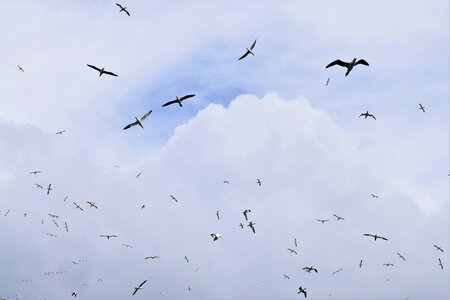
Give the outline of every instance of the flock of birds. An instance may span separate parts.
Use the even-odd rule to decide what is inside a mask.
[[[366,60],[354,58],[351,62],[345,62],[338,59],[331,62],[326,67],[340,66],[346,68],[345,76],[348,76],[355,66],[359,65],[370,66]],[[138,126],[144,129],[143,122],[151,115],[152,111],[151,109],[141,117],[134,117],[135,121],[128,124],[122,130],[126,130],[134,126]],[[247,224],[239,223],[239,228],[249,227],[255,235],[256,234],[255,221],[249,221],[250,209],[245,209],[242,213]],[[185,100],[193,98],[196,94],[188,94],[181,97],[176,96],[176,98],[161,105],[165,107],[176,104],[182,107]],[[91,64],[87,64],[88,67],[99,72],[99,77],[106,75],[118,77],[116,73],[109,71]],[[257,40],[255,39],[249,48],[245,48],[244,54],[237,59],[242,60],[250,55],[255,56],[254,52]],[[389,241],[386,237],[376,234],[368,233],[364,233],[363,236],[369,237],[376,241],[380,240]],[[131,296],[144,289],[147,280],[144,280],[131,290]],[[51,183],[45,187],[39,183],[35,183],[36,188],[45,190],[48,196],[53,189]],[[317,273],[320,271],[313,266],[306,266],[301,269],[308,273]],[[295,249],[299,246],[296,238],[294,238],[294,248],[286,248],[290,253],[298,255],[298,251]],[[217,241],[223,237],[220,233],[214,232],[210,234],[213,242]],[[54,214],[47,214],[52,220],[54,225],[59,227],[58,221],[59,216]],[[359,117],[377,119],[374,115],[367,111],[360,114]],[[127,8],[121,4],[116,3],[120,11],[130,16],[130,13]],[[110,240],[119,236],[112,234],[102,234],[98,237]],[[298,294],[302,294],[306,299],[307,295],[307,289],[300,285],[298,289]],[[60,271],[58,272],[47,272],[43,274],[46,276],[57,274],[63,274],[67,271]],[[91,201],[86,201],[90,208],[98,209],[97,204]],[[152,260],[159,259],[159,256],[154,255],[145,257],[145,260],[151,259]],[[75,209],[84,211],[80,204],[73,202]],[[41,169],[29,172],[32,175],[38,175],[42,173]],[[323,225],[331,219],[315,219]],[[333,214],[337,221],[343,221],[346,219],[338,215]],[[441,246],[433,245],[436,250],[443,253],[444,251]],[[406,258],[401,254],[397,252],[398,258],[406,262]],[[419,102],[419,109],[425,114],[425,107]],[[79,260],[71,262],[75,265],[85,262],[85,260]],[[391,267],[395,265],[390,262],[386,262],[382,266]],[[440,257],[438,260],[438,266],[442,269],[444,268]],[[256,179],[256,185],[262,186],[262,179]],[[74,297],[79,296],[78,292],[74,291],[69,294]],[[64,228],[68,233],[69,229],[67,222],[64,222]],[[58,135],[64,134],[67,130],[62,130],[55,133]],[[178,202],[177,198],[173,195],[169,195],[174,202]],[[57,238],[57,234],[47,233],[48,236]],[[18,68],[21,72],[25,72],[24,68],[18,64]],[[220,221],[220,212],[216,211],[216,218]],[[344,269],[338,269],[331,274],[337,274]],[[284,278],[289,280],[290,276],[286,274],[282,274]],[[10,209],[4,213],[4,218],[10,213]],[[121,244],[125,247],[132,248],[130,244]],[[359,269],[363,266],[362,258],[359,263]],[[223,184],[230,184],[229,180],[223,180]],[[330,83],[330,77],[326,82],[326,87]],[[379,198],[376,194],[370,194],[374,198]],[[189,263],[188,257],[184,255],[184,259]],[[27,279],[21,281],[28,282],[33,280]],[[142,174],[140,173],[135,177],[137,178]],[[143,204],[141,209],[146,208]],[[23,213],[25,218],[27,213]],[[98,279],[98,281],[103,281],[103,279]],[[63,199],[66,201],[68,196]],[[192,290],[189,286],[188,290]],[[8,299],[0,297],[0,299]],[[44,224],[44,219],[41,223]]]

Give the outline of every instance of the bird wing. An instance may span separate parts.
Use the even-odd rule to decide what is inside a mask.
[[[374,235],[370,234],[364,234],[362,235],[367,236],[374,237]]]
[[[376,117],[373,115],[368,115],[371,117],[375,120],[376,120]]]
[[[170,101],[162,105],[162,107],[164,107],[172,104],[177,103],[177,100],[174,100]]]
[[[143,116],[142,115],[141,121],[144,121],[152,112],[152,110],[151,110],[148,112]]]
[[[247,51],[237,60],[241,60],[247,56],[247,55],[251,52]]]
[[[180,101],[183,101],[184,100],[195,96],[195,94],[188,94],[190,95],[186,95],[180,98]]]
[[[129,124],[122,129],[125,130],[129,128],[138,124],[138,122],[136,121],[134,122]]]
[[[113,76],[118,77],[118,75],[112,72],[108,71],[103,71],[104,74],[112,75]]]
[[[120,4],[116,3],[117,6],[121,8],[119,9],[123,9],[123,6]]]
[[[355,63],[355,65],[362,64],[368,66],[370,65],[363,59],[361,59],[359,60]]]
[[[362,112],[359,116],[359,117],[364,116],[366,115],[363,113]]]
[[[327,65],[326,68],[328,68],[332,66],[337,65],[344,67],[348,67],[349,65],[349,63],[344,62],[338,59],[339,60],[336,60]]]
[[[381,239],[388,241],[388,239],[384,237],[378,237]]]
[[[86,65],[88,66],[100,72],[101,72],[101,68],[100,70],[98,67],[88,64]]]
[[[255,48],[256,42],[257,41],[255,38],[255,40],[252,45],[251,44],[250,50],[253,50],[254,46]]]
[[[130,12],[129,14],[128,10],[124,9],[124,11],[128,14],[126,15],[130,16]]]

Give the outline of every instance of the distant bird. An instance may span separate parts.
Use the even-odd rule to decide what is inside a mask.
[[[78,293],[76,292],[72,292],[71,296],[76,297],[77,297]]]
[[[342,271],[344,269],[340,268],[342,269],[339,269],[335,271],[332,273],[333,275]]]
[[[253,50],[256,44],[256,40],[257,42],[256,38],[253,43],[250,47],[251,48],[246,48],[246,52],[237,60],[241,60],[244,59],[247,55],[252,54],[254,57],[254,54],[252,50]]]
[[[144,203],[141,207],[141,209],[144,209],[145,208],[145,204]]]
[[[347,63],[340,60],[339,59],[332,62],[326,66],[326,68],[333,67],[331,66],[338,65],[347,68],[347,72],[346,72],[345,76],[347,76],[353,68],[355,66],[359,64],[362,64],[368,66],[370,65],[363,59],[361,59],[357,61],[355,57],[351,62]]]
[[[127,9],[127,7],[125,7],[118,3],[115,4],[120,8],[120,9],[119,13],[120,12],[124,11],[129,17],[130,15],[130,14]]]
[[[189,260],[187,256],[184,256],[184,260],[185,259],[188,264],[189,262]]]
[[[263,182],[259,179],[257,179],[257,183],[260,187],[262,183]]]
[[[47,188],[47,194],[48,196],[51,190],[52,190],[51,185],[50,183],[49,186]]]
[[[161,257],[157,256],[149,256],[144,258],[147,259],[145,260],[150,259],[155,260],[153,259],[158,259]]]
[[[252,211],[249,209],[245,209],[242,213],[244,214],[246,221],[248,221],[248,216],[246,215]]]
[[[293,253],[297,255],[298,254],[297,251],[293,250],[295,249],[288,248],[287,250],[291,252],[292,253]]]
[[[58,236],[53,234],[47,233],[45,234],[51,237],[55,237],[55,238]]]
[[[298,294],[303,293],[305,298],[307,297],[307,295],[306,288],[303,288],[301,285],[299,288]]]
[[[5,217],[9,214],[10,210],[9,210],[4,214],[4,218]]]
[[[239,224],[239,225],[241,228],[242,230],[244,228],[244,224],[242,223]]]
[[[36,188],[39,188],[43,189],[43,186],[37,183],[35,183]]]
[[[311,273],[313,271],[317,273],[318,273],[318,270],[312,266],[310,267],[305,267],[301,269],[304,270],[306,272]]]
[[[82,207],[80,206],[75,202],[72,203],[76,206],[76,209],[81,209],[79,210],[84,211]]]
[[[101,68],[101,69],[95,66],[88,64],[87,65],[87,66],[96,70],[99,72],[99,77],[104,74],[110,75],[113,76],[118,77],[118,75],[116,75],[116,74],[109,71],[105,71],[104,68]]]
[[[178,202],[178,200],[172,195],[169,196],[173,199],[171,200],[175,200],[173,201]]]
[[[128,244],[122,244],[122,246],[129,248],[133,248],[134,247]]]
[[[89,207],[93,207],[97,209],[98,209],[98,208],[94,202],[89,201],[85,202],[87,203],[91,206]]]
[[[199,270],[199,267],[198,267],[193,271],[196,272]]]
[[[136,175],[136,179],[139,178],[142,173],[141,171],[140,173]]]
[[[337,221],[342,220],[346,220],[344,218],[339,216],[335,214],[332,215],[337,218]]]
[[[394,264],[390,263],[384,263],[383,266],[389,267],[390,266],[394,266]]]
[[[68,228],[67,222],[65,222],[65,229],[67,233],[69,231]]]
[[[438,251],[444,252],[442,248],[440,246],[434,245],[433,245],[436,249]]]
[[[283,273],[284,278],[289,279],[291,278],[287,275],[285,274],[284,274]]]
[[[217,210],[216,215],[218,220],[220,220],[219,210],[218,212]]]
[[[254,234],[256,233],[255,230],[254,225],[257,224],[252,221],[251,220],[247,226],[251,228]]]
[[[376,120],[375,116],[371,114],[367,111],[365,113],[361,113],[359,117],[364,116],[365,119],[367,119],[367,117],[371,117],[375,120]]]
[[[298,247],[297,239],[295,237],[294,239],[294,243],[295,247]]]
[[[373,194],[370,195],[374,198],[378,198],[377,199],[379,198],[377,195]]]
[[[214,233],[210,234],[211,236],[212,238],[213,236],[213,241],[215,241],[219,239],[219,238],[223,238],[222,237],[219,233]]]
[[[425,113],[425,109],[423,108],[425,108],[420,102],[419,105],[419,109],[423,111],[423,113]]]
[[[406,261],[405,257],[399,253],[397,251],[397,253],[399,257],[400,258],[404,260],[405,261]]]
[[[64,203],[68,198],[68,195],[66,195],[64,199]]]
[[[40,174],[38,173],[42,173],[42,171],[34,171],[30,172],[30,174],[35,175]]]
[[[382,239],[388,241],[388,239],[384,237],[380,236],[379,237],[376,233],[375,235],[371,234],[362,234],[365,236],[369,236],[374,238],[374,242],[375,241],[378,239]]]
[[[22,71],[23,73],[24,71],[24,70],[19,64],[18,66],[18,70]]]
[[[78,265],[80,263],[78,262],[73,261],[71,262],[75,265]]]
[[[195,96],[195,94],[189,94],[179,98],[177,95],[175,100],[169,101],[162,105],[162,107],[164,107],[173,104],[178,103],[181,108],[182,106],[182,101],[186,100],[187,99]]]
[[[115,235],[101,235],[98,237],[106,237],[108,240],[113,237],[118,237]]]
[[[330,79],[331,78],[327,78],[326,85],[327,86],[328,86]]]
[[[143,288],[142,286],[148,281],[146,280],[142,282],[139,286],[134,288],[135,289],[132,295],[135,295],[137,292],[138,291],[141,289],[143,289]]]
[[[60,135],[65,132],[67,131],[65,130],[60,131],[56,132],[56,135]]]
[[[135,117],[136,121],[132,123],[129,124],[122,129],[125,130],[133,126],[139,125],[143,130],[144,128],[142,122],[151,114],[152,110],[151,110],[145,114],[139,119],[140,118]],[[139,177],[138,175],[136,178]]]
[[[439,264],[438,264],[441,268],[442,269],[443,269],[443,265],[441,259],[442,258],[438,258]]]
[[[317,221],[322,223],[323,224],[328,221],[330,220],[328,219],[317,219]]]
[[[362,267],[363,261],[364,260],[360,260],[359,267],[360,269]]]
[[[58,227],[60,226],[58,224],[54,219],[52,220],[54,224]]]
[[[224,180],[223,183],[225,184],[229,184],[231,183],[227,180]]]

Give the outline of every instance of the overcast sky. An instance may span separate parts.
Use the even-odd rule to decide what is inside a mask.
[[[449,299],[449,243],[449,4],[447,0],[379,1],[213,1],[123,1],[132,16],[120,12],[114,1],[0,0],[0,193],[0,297],[22,296],[28,299],[71,299],[71,292],[79,293],[77,299],[129,299],[137,284],[149,280],[132,299],[302,299],[297,293],[300,285],[306,288],[310,299]],[[371,66],[357,65],[346,78],[344,67],[325,68],[333,59],[349,60],[364,58]],[[124,131],[123,127],[153,109],[144,123],[144,130],[137,126]],[[162,108],[162,104],[184,94],[197,94],[183,103]],[[91,64],[116,73],[118,77],[102,75],[85,65]],[[249,220],[256,222],[254,235],[241,212],[250,208]],[[254,55],[237,61],[256,38]],[[380,234],[390,240],[375,241],[363,233]],[[367,110],[376,116],[376,120],[357,117]],[[306,273],[301,268],[313,265],[319,273]],[[49,195],[34,184],[53,187]],[[104,233],[119,236],[109,240],[98,237]],[[221,233],[222,238],[213,242],[210,233]],[[48,213],[58,215],[56,227]],[[90,208],[86,201],[95,202],[99,209]],[[433,245],[440,245],[445,252],[437,251]],[[346,218],[337,222],[333,214]],[[316,219],[330,219],[323,225]],[[41,169],[41,175],[28,174]],[[143,259],[158,255],[160,259]],[[439,257],[445,269],[438,266]],[[74,201],[84,209],[76,209]]]

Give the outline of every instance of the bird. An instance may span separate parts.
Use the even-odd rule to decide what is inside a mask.
[[[399,253],[397,251],[397,253],[399,257],[400,258],[404,260],[405,261],[406,261],[405,257]]]
[[[65,130],[60,131],[56,132],[56,135],[60,135],[65,132],[67,131]]]
[[[47,194],[48,196],[51,190],[52,190],[51,185],[50,183],[47,189]]]
[[[190,94],[186,95],[180,98],[177,95],[175,100],[169,101],[162,105],[162,107],[163,107],[176,103],[178,103],[181,108],[182,106],[182,101],[186,100],[187,99],[195,96],[195,94]]]
[[[394,266],[394,264],[390,263],[384,263],[383,266],[389,267],[390,266]]]
[[[359,268],[361,268],[363,263],[363,260],[361,259],[359,264]]]
[[[140,173],[136,175],[136,179],[139,178],[142,173],[141,171]]]
[[[256,38],[253,43],[250,47],[251,48],[246,48],[246,52],[237,60],[241,60],[244,59],[247,55],[252,54],[254,57],[254,54],[252,50],[253,50],[256,44],[256,40],[257,42]]]
[[[108,240],[113,237],[118,237],[115,235],[101,235],[98,237],[106,237]]]
[[[138,125],[143,129],[144,129],[142,122],[151,114],[152,110],[150,110],[150,111],[143,115],[140,119],[136,117],[135,116],[136,121],[127,125],[122,129],[125,130],[131,127]],[[136,178],[139,177],[138,175]]]
[[[66,232],[70,231],[68,229],[68,225],[66,221],[65,224],[65,228]]]
[[[220,220],[219,210],[218,212],[217,210],[216,215],[218,220]]]
[[[144,209],[145,208],[145,204],[144,203],[141,207],[141,209]]]
[[[285,274],[284,274],[283,273],[284,278],[289,279],[291,278],[287,275]]]
[[[384,237],[380,236],[379,237],[376,233],[375,235],[371,234],[362,234],[365,236],[369,236],[374,238],[374,242],[375,241],[378,239],[382,239],[388,241],[388,239]]]
[[[442,248],[440,246],[434,245],[433,245],[436,249],[438,251],[444,252]]]
[[[337,218],[337,221],[342,220],[346,220],[344,218],[339,216],[335,214],[332,215]]]
[[[81,209],[79,210],[84,211],[82,207],[80,206],[75,202],[72,203],[76,206],[76,209]]]
[[[184,259],[185,259],[188,264],[189,262],[189,260],[187,256],[185,254]]]
[[[149,256],[144,258],[146,259],[144,260],[150,259],[155,260],[153,259],[158,259],[161,257],[157,256]]]
[[[138,292],[136,291],[139,291],[140,289],[144,289],[143,288],[142,286],[148,281],[146,280],[142,282],[139,286],[134,288],[135,289],[133,293],[131,294],[134,295]]]
[[[68,195],[66,195],[64,199],[64,203],[68,198]]]
[[[287,250],[291,252],[292,253],[293,253],[297,255],[298,254],[297,251],[293,250],[295,249],[288,248]]]
[[[53,234],[47,233],[45,234],[51,237],[55,237],[55,238],[58,236]]]
[[[35,183],[36,188],[39,188],[43,189],[43,186],[37,183]]]
[[[259,179],[257,179],[257,183],[260,187],[262,183],[263,182]]]
[[[78,293],[76,292],[72,292],[71,296],[76,297],[77,297]]]
[[[60,226],[58,224],[54,219],[52,220],[54,224],[58,227]]]
[[[340,60],[339,59],[332,62],[326,66],[326,68],[333,67],[331,66],[338,65],[347,68],[347,72],[346,72],[345,76],[347,76],[353,68],[355,66],[359,64],[362,64],[368,66],[370,65],[363,59],[361,59],[357,61],[355,57],[351,62],[344,62]]]
[[[244,214],[246,221],[248,221],[248,216],[246,215],[252,211],[249,209],[245,209],[242,213]]]
[[[332,273],[333,275],[342,271],[344,269],[340,268],[342,269],[339,269],[335,271]]]
[[[257,224],[252,221],[251,220],[247,226],[251,228],[254,234],[256,233],[255,230],[254,225]]]
[[[331,78],[327,78],[326,85],[327,86],[328,86],[330,79]]]
[[[294,239],[294,243],[295,247],[298,247],[297,239],[295,237]]]
[[[312,266],[310,267],[305,267],[301,269],[305,271],[307,272],[310,273],[313,271],[317,273],[318,273],[318,270]]]
[[[219,238],[223,238],[222,237],[219,233],[211,233],[212,234],[210,234],[212,238],[213,236],[213,241],[215,241],[219,239]]]
[[[419,109],[423,111],[423,113],[425,113],[425,109],[423,108],[425,108],[420,102],[419,105]]]
[[[328,221],[330,220],[328,219],[316,219],[317,221],[322,223],[323,224]]]
[[[120,8],[120,9],[119,13],[120,12],[124,11],[129,17],[130,15],[130,14],[127,9],[127,7],[125,7],[118,3],[115,4]]]
[[[18,66],[18,70],[22,71],[23,73],[24,71],[24,70],[20,65],[16,65]]]
[[[242,230],[244,228],[244,224],[242,223],[239,224],[239,225],[241,228]]]
[[[227,180],[224,180],[223,183],[225,184],[229,184],[231,183]]]
[[[118,77],[118,75],[109,71],[105,71],[104,68],[101,68],[101,69],[93,65],[87,64],[87,66],[96,70],[99,71],[99,77],[104,74],[110,75],[113,76]]]
[[[379,198],[377,195],[373,194],[370,195],[374,198],[378,198],[377,199]]]
[[[301,285],[299,288],[298,294],[303,293],[306,299],[307,295],[306,288],[303,288]]]
[[[31,171],[30,174],[35,175],[40,174],[38,173],[42,173],[42,171]]]
[[[178,202],[178,200],[172,195],[169,196],[173,199],[171,200],[175,200],[173,201]]]
[[[196,272],[199,270],[199,267],[198,267],[193,271]]]
[[[438,258],[439,264],[438,264],[441,268],[442,269],[443,269],[443,265],[441,259],[442,258]]]
[[[376,120],[375,116],[371,114],[367,111],[365,113],[361,113],[359,116],[359,117],[364,116],[365,118],[366,119],[368,118],[366,117],[371,117],[375,120]]]
[[[10,211],[9,209],[4,215],[4,217],[6,217]]]
[[[93,202],[89,201],[85,202],[87,203],[91,206],[89,207],[93,207],[97,209],[98,209],[97,205]]]

